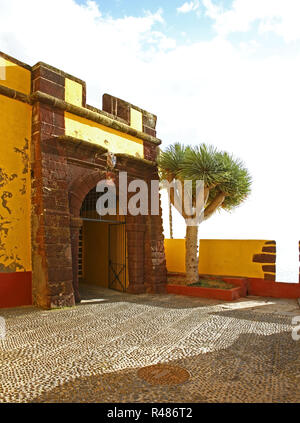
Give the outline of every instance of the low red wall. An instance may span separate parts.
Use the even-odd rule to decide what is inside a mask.
[[[223,280],[224,281],[230,284],[240,287],[240,296],[244,296],[243,297],[247,296],[248,288],[248,282],[247,278],[241,278],[233,277],[229,278],[222,278]]]
[[[22,306],[27,305],[32,305],[32,272],[16,272],[14,273],[0,273],[0,308],[5,308]]]
[[[254,278],[248,278],[248,295],[261,296],[279,298],[300,298],[300,284],[285,283],[270,281],[262,279]]]
[[[203,274],[199,277],[212,279],[216,278],[220,278],[226,282],[240,287],[240,296],[244,297],[248,295],[279,298],[286,298],[295,299],[300,298],[300,283],[290,283],[276,282],[269,280],[258,278],[242,278],[229,276],[211,275],[203,275]],[[206,298],[211,298],[224,299],[219,297],[206,296]],[[176,287],[177,292],[172,292],[180,294],[182,293]],[[211,288],[200,288],[203,289],[213,289]],[[177,275],[172,273],[172,277]],[[182,276],[184,274],[178,274],[178,276]],[[191,294],[181,294],[183,295],[189,295]],[[171,286],[177,286],[176,284]],[[182,288],[186,288],[184,285]],[[188,287],[189,289],[194,287]]]
[[[204,287],[195,287],[180,285],[175,285],[167,284],[166,287],[167,293],[197,297],[217,299],[227,301],[231,301],[240,298],[240,287],[229,289],[206,288]]]

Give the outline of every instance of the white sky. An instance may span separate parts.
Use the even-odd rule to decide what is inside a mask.
[[[195,144],[205,141],[229,151],[244,160],[253,177],[253,193],[247,202],[230,215],[222,211],[200,226],[200,238],[268,238],[289,237],[299,240],[299,184],[300,98],[300,0],[235,0],[222,9],[220,1],[212,0],[174,2],[174,13],[183,18],[193,13],[198,16],[199,33],[203,29],[207,36],[187,38],[185,42],[169,35],[168,16],[161,7],[146,11],[139,16],[114,17],[102,13],[101,8],[107,1],[78,4],[71,0],[0,0],[0,50],[32,65],[38,61],[44,61],[85,80],[87,84],[88,103],[101,108],[101,96],[105,92],[115,95],[158,115],[158,137],[163,140],[163,146],[176,141]],[[185,228],[182,219],[175,217],[174,228],[175,237],[184,237]],[[168,236],[168,222],[164,235]],[[204,26],[201,16],[206,18]]]

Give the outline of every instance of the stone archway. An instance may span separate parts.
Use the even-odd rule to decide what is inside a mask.
[[[34,301],[37,305],[48,308],[73,305],[80,299],[78,289],[78,251],[79,233],[82,223],[80,216],[80,209],[83,201],[88,192],[104,177],[106,169],[105,149],[97,145],[68,137],[61,136],[45,140],[41,143],[40,160],[36,160],[33,167],[34,174],[33,183],[32,201],[35,211],[32,224],[33,274]],[[127,291],[136,294],[146,292],[165,292],[166,272],[161,213],[161,209],[158,216],[127,216],[126,229],[127,237],[129,286]],[[151,162],[122,154],[117,154],[117,160],[116,171],[127,171],[129,181],[137,178],[145,180],[150,188],[151,180],[158,178],[157,169]],[[47,185],[37,182],[36,177],[47,181]]]
[[[95,171],[83,177],[80,177],[73,182],[69,190],[70,218],[70,226],[72,261],[73,285],[75,302],[79,302],[80,298],[78,276],[78,260],[79,238],[79,233],[82,226],[82,220],[80,216],[80,211],[83,201],[90,190],[95,187],[100,180],[104,178],[103,171]],[[133,216],[127,215],[126,229],[128,256],[128,263],[129,285],[126,292],[138,294],[146,292],[145,277],[145,242],[146,224],[144,216]],[[116,186],[118,190],[118,184],[116,179]]]
[[[103,171],[96,170],[82,177],[78,177],[72,184],[69,189],[68,195],[69,199],[70,221],[70,234],[71,240],[72,262],[72,273],[73,277],[72,281],[75,303],[80,302],[80,298],[78,276],[78,261],[79,239],[79,233],[83,223],[79,213],[83,202],[86,196],[97,184],[103,177]]]

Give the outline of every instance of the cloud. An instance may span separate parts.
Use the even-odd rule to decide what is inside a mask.
[[[295,53],[291,56],[279,55],[253,57],[251,49],[234,45],[224,37],[218,36],[209,40],[177,45],[176,41],[165,33],[165,17],[161,10],[150,11],[138,17],[128,16],[115,19],[104,14],[94,1],[79,5],[74,0],[0,0],[0,50],[32,65],[41,60],[87,81],[88,103],[101,108],[101,96],[105,92],[115,95],[158,115],[158,135],[163,141],[163,146],[176,141],[194,144],[205,141],[229,151],[244,160],[254,178],[253,193],[251,198],[231,215],[223,213],[215,216],[201,226],[200,237],[229,238],[235,237],[260,238],[273,238],[279,232],[297,232],[300,205],[295,186],[299,178],[299,165],[300,55]],[[184,236],[184,224],[179,217],[175,225],[175,236]],[[222,14],[219,9],[215,11],[217,17]]]
[[[144,16],[138,17],[129,16],[118,19],[114,19],[108,16],[103,16],[96,2],[88,1],[80,5],[73,0],[29,0],[25,2],[21,0],[0,0],[1,9],[0,22],[1,31],[0,36],[1,46],[13,54],[18,53],[25,60],[33,61],[37,60],[54,61],[54,65],[65,67],[66,63],[75,69],[82,71],[88,62],[106,62],[105,57],[109,57],[115,63],[126,59],[127,55],[139,58],[145,53],[147,41],[151,38],[151,50],[160,50],[169,48],[166,36],[158,31],[152,33],[155,26],[163,23],[162,10],[152,13],[148,12]]]
[[[186,2],[181,6],[177,8],[177,12],[179,13],[183,13],[183,14],[198,10],[200,6],[200,1],[198,0],[193,0],[189,2]]]
[[[214,27],[218,34],[224,36],[236,32],[246,32],[250,30],[254,23],[258,22],[258,33],[272,32],[282,37],[287,43],[300,40],[300,27],[299,23],[300,9],[300,4],[299,0],[234,0],[230,8],[226,10],[213,0],[203,0],[203,4],[206,10],[206,15],[215,21]]]

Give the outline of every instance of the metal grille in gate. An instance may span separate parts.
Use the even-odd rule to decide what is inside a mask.
[[[78,279],[81,280],[83,276],[83,238],[82,227],[81,227],[79,232],[79,236],[78,253]]]
[[[109,251],[109,266],[108,270],[109,284],[110,289],[120,290],[124,292],[126,291],[127,279],[127,270],[126,266],[127,258],[126,237],[125,222],[118,222],[109,224],[109,229],[108,233],[109,241],[108,245]]]

